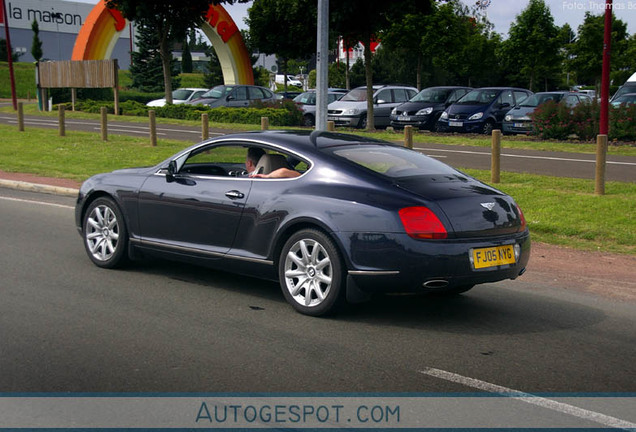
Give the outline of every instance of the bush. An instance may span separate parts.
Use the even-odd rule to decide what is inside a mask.
[[[227,123],[260,124],[262,117],[268,117],[271,126],[298,126],[302,124],[302,113],[293,101],[286,100],[269,104],[258,103],[249,108],[230,108],[226,107],[212,108],[201,105],[190,105],[182,104],[151,108],[140,102],[129,100],[119,103],[120,115],[147,116],[149,109],[154,109],[157,117],[199,121],[202,113],[208,113],[209,120],[214,122]],[[76,110],[91,113],[100,113],[101,107],[106,107],[109,114],[114,114],[114,101],[107,101],[84,100],[76,103]],[[67,102],[58,105],[64,105],[66,110],[72,110],[71,102]]]
[[[595,139],[599,132],[600,114],[600,106],[598,102],[580,104],[573,108],[550,101],[537,108],[531,116],[533,120],[533,133],[542,139],[554,139],[563,140],[573,137],[587,141]],[[609,106],[609,126],[608,140],[636,140],[636,105],[617,107]]]

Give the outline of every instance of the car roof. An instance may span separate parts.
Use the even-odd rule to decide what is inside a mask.
[[[351,134],[323,131],[293,130],[269,130],[265,131],[251,131],[240,133],[221,136],[212,139],[206,142],[242,141],[243,140],[288,149],[292,151],[317,153],[322,149],[332,147],[350,145],[359,145],[370,144],[394,146],[397,144],[386,141]]]

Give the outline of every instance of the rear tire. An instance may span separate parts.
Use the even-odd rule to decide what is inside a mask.
[[[321,316],[331,314],[337,311],[345,302],[344,290],[344,269],[340,253],[332,240],[323,232],[313,229],[305,229],[293,234],[284,245],[279,256],[279,279],[282,291],[287,301],[300,313],[312,316]]]

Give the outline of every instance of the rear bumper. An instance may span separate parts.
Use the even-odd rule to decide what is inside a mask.
[[[405,235],[375,235],[372,241],[365,241],[359,235],[355,241],[359,244],[351,244],[352,264],[349,270],[349,275],[362,292],[430,292],[430,282],[439,287],[440,292],[445,288],[451,289],[455,287],[495,282],[518,277],[525,271],[530,255],[530,237],[527,231],[513,235],[491,239],[445,240],[422,241],[412,239]],[[472,249],[500,246],[505,245],[518,245],[519,254],[514,264],[478,269],[473,268],[470,257]]]

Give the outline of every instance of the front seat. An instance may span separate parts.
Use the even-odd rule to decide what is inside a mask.
[[[283,155],[277,154],[264,154],[259,160],[255,168],[254,172],[257,174],[269,174],[274,171],[280,168],[287,168],[288,166],[286,159]]]

